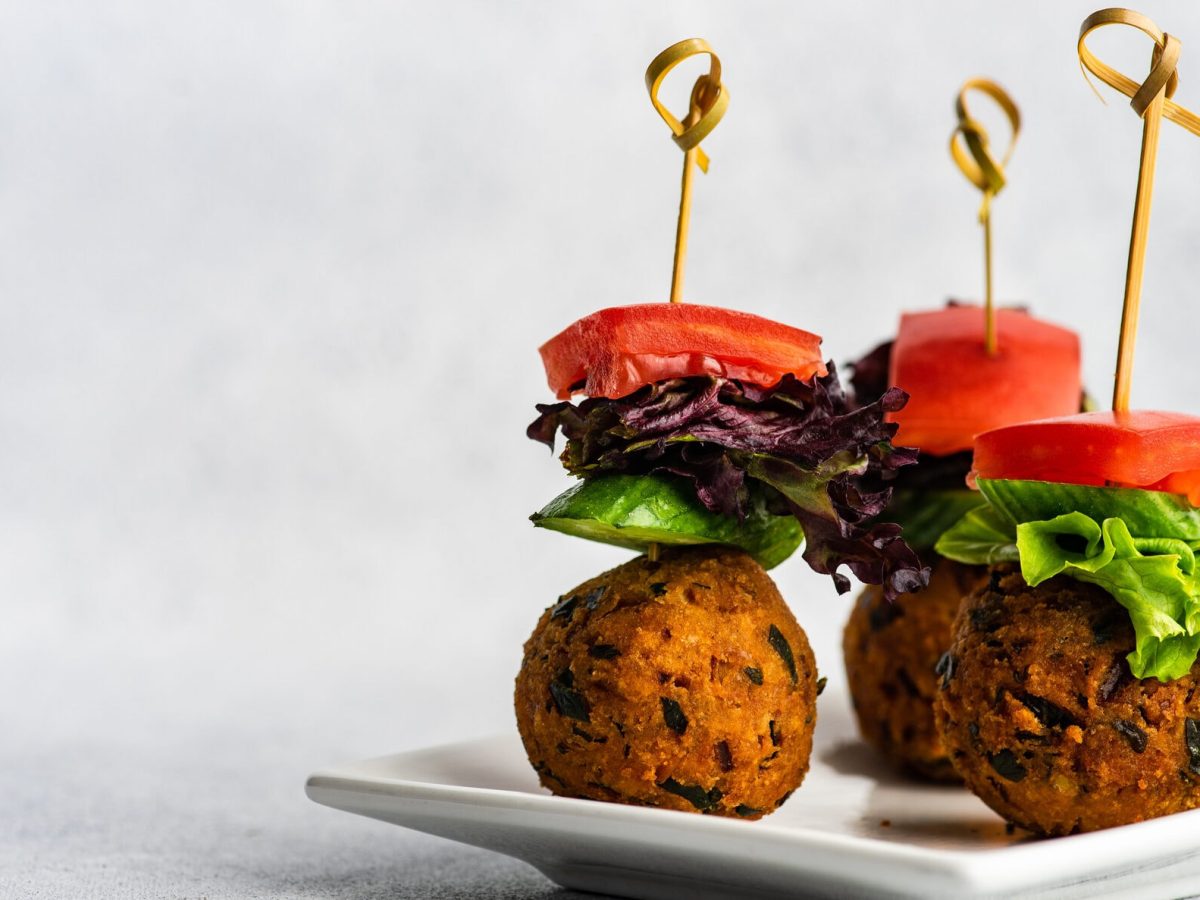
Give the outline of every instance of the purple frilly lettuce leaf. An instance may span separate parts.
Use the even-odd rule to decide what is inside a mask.
[[[576,403],[538,404],[539,417],[527,429],[528,436],[553,448],[558,430],[567,438],[561,462],[576,477],[605,473],[670,473],[690,479],[700,500],[710,510],[741,518],[745,515],[748,477],[773,488],[773,505],[796,516],[806,535],[803,557],[815,571],[831,575],[839,592],[849,591],[850,582],[839,570],[843,565],[863,582],[881,585],[889,599],[925,585],[929,574],[893,524],[871,523],[886,507],[897,472],[916,461],[916,451],[890,444],[897,426],[884,422],[884,413],[902,408],[908,396],[897,388],[886,389],[871,403],[851,407],[844,393],[832,362],[827,375],[802,382],[789,375],[770,388],[709,376],[665,380],[620,399],[592,398]]]

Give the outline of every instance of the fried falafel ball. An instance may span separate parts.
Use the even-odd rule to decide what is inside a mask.
[[[867,585],[859,595],[843,633],[843,648],[849,688],[862,739],[902,768],[929,780],[952,782],[960,780],[947,756],[934,722],[933,707],[939,676],[935,670],[951,642],[953,622],[964,597],[987,578],[987,567],[969,566],[939,557],[933,566],[929,586],[916,593],[902,594],[889,604],[879,586]]]
[[[1008,821],[1042,835],[1063,835],[1127,824],[1200,806],[1200,662],[1185,677],[1171,682],[1133,679],[1125,657],[1134,647],[1134,634],[1126,611],[1103,589],[1059,575],[1033,589],[1025,582],[1016,566],[993,567],[988,580],[968,597],[956,621],[954,639],[934,710],[946,749],[967,786]]]
[[[756,819],[779,807],[801,782],[808,769],[816,714],[817,673],[809,642],[770,578],[748,554],[732,547],[710,546],[664,549],[657,562],[642,556],[579,585],[546,610],[524,649],[524,661],[516,680],[515,703],[519,730],[530,760],[545,787],[559,795]]]

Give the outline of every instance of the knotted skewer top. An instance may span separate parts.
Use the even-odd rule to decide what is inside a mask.
[[[698,150],[697,163],[703,171],[707,172],[709,161],[707,155],[699,147],[700,142],[712,132],[727,110],[729,99],[728,93],[721,82],[721,61],[707,42],[699,37],[681,41],[665,49],[652,60],[646,71],[645,80],[653,106],[672,131],[674,142],[686,153],[694,148]],[[690,57],[706,53],[710,58],[710,71],[699,76],[694,84],[689,103],[689,110],[682,122],[676,118],[658,97],[659,90],[667,75],[678,65]]]
[[[958,123],[950,139],[950,149],[953,160],[964,175],[983,195],[979,213],[979,220],[984,230],[985,282],[984,311],[985,317],[984,340],[986,353],[991,357],[997,353],[997,342],[993,293],[991,228],[990,223],[991,200],[1007,183],[1005,168],[1011,158],[1020,129],[1021,120],[1018,108],[1007,92],[993,80],[978,77],[967,80],[961,88],[956,99],[956,111]],[[996,102],[1008,118],[1011,134],[1007,149],[998,161],[992,153],[988,134],[982,125],[970,116],[965,96],[973,90],[983,93]]]
[[[682,301],[683,273],[686,253],[691,200],[692,173],[693,163],[704,172],[708,171],[709,159],[699,145],[712,131],[723,117],[728,107],[729,95],[721,80],[721,63],[709,44],[702,39],[693,38],[678,42],[657,55],[647,68],[645,79],[653,106],[670,128],[675,143],[685,153],[681,189],[681,198],[677,227],[670,299],[673,303]],[[688,111],[682,120],[675,117],[659,99],[658,92],[665,78],[673,68],[688,58],[705,53],[710,57],[710,70],[698,77],[691,92]]]
[[[1020,131],[1021,119],[1018,107],[1007,92],[997,83],[988,78],[971,78],[962,85],[956,100],[957,126],[950,140],[951,154],[957,166],[972,184],[985,195],[980,214],[981,222],[985,216],[989,202],[1007,183],[1005,168],[1010,160]],[[1011,127],[1009,146],[998,161],[992,153],[988,134],[981,124],[970,116],[966,100],[967,93],[973,89],[985,94],[997,103],[1007,117]]]
[[[1131,106],[1139,117],[1144,117],[1152,102],[1160,91],[1165,92],[1162,115],[1200,137],[1200,116],[1171,100],[1178,87],[1179,77],[1177,67],[1181,51],[1181,42],[1175,36],[1163,33],[1152,20],[1137,11],[1121,8],[1108,8],[1096,12],[1087,17],[1081,26],[1077,47],[1081,67],[1108,85],[1131,99]],[[1086,45],[1086,38],[1101,27],[1119,24],[1136,28],[1154,40],[1151,71],[1144,81],[1140,84],[1100,60]]]
[[[1129,410],[1134,350],[1144,272],[1150,210],[1161,119],[1165,117],[1200,137],[1200,117],[1170,100],[1180,83],[1177,68],[1181,50],[1180,40],[1160,30],[1154,22],[1142,14],[1124,8],[1110,8],[1095,12],[1082,22],[1076,50],[1085,75],[1090,73],[1131,99],[1131,106],[1143,121],[1143,137],[1128,260],[1112,405],[1115,413]],[[1154,41],[1149,75],[1140,84],[1099,60],[1086,45],[1086,38],[1097,29],[1109,25],[1126,25],[1140,30]]]

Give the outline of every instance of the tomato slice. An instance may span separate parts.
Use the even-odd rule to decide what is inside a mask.
[[[900,425],[895,441],[939,456],[971,449],[975,434],[1019,422],[1069,414],[1079,410],[1081,393],[1079,337],[1073,331],[1033,317],[1018,309],[996,310],[997,354],[989,357],[984,348],[984,314],[982,306],[962,305],[933,311],[903,314],[892,351],[890,382],[911,394],[905,408],[887,416]]]
[[[820,354],[819,336],[748,313],[704,305],[653,303],[603,309],[579,320],[539,347],[550,387],[561,400],[582,392],[594,397],[621,398],[648,384],[667,379],[700,375],[714,375],[770,387],[788,373],[802,380],[827,373]]]
[[[975,443],[974,474],[981,478],[1035,480],[1086,485],[1130,487],[1187,494],[1194,504],[1200,504],[1200,417],[1178,413],[1151,411],[1112,412],[1106,411],[1079,414],[1014,425],[980,434]]]

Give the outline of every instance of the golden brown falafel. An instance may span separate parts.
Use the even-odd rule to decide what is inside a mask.
[[[1014,566],[992,568],[989,579],[967,598],[955,624],[954,638],[934,709],[938,727],[953,763],[969,788],[1009,821],[1040,834],[1055,835],[1097,830],[1200,807],[1200,661],[1186,677],[1167,683],[1132,678],[1125,657],[1134,647],[1134,636],[1127,612],[1102,588],[1059,576],[1032,589]]]
[[[801,782],[808,768],[816,713],[817,673],[809,642],[769,577],[747,553],[727,546],[664,549],[658,562],[640,557],[581,584],[545,611],[527,644],[515,691],[517,722],[528,755],[544,786],[561,795],[758,819],[778,807]]]
[[[944,750],[932,716],[939,675],[934,671],[951,642],[953,622],[964,597],[987,578],[986,566],[967,566],[938,556],[932,568],[929,585],[918,593],[902,594],[889,604],[878,586],[869,585],[859,594],[843,634],[843,649],[850,693],[863,740],[910,772],[938,782],[959,780]]]

